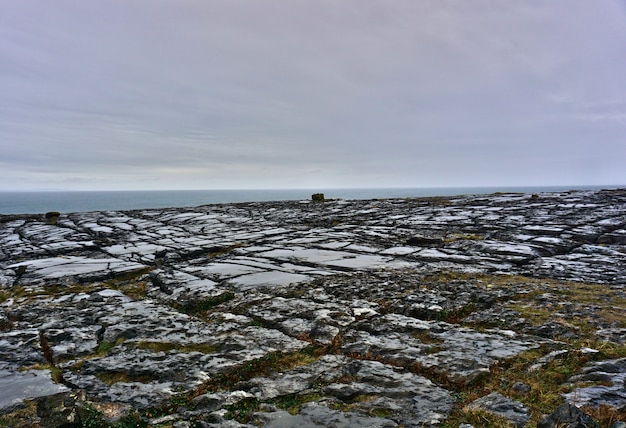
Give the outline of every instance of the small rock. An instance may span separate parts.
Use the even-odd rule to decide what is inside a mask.
[[[518,395],[524,397],[522,396],[526,396],[531,390],[531,387],[528,385],[521,382],[518,382],[513,385],[512,385],[511,389]]]
[[[207,393],[196,397],[190,402],[192,406],[197,409],[201,409],[211,412],[209,411],[217,410],[223,404],[224,400],[223,396],[218,394]]]
[[[325,197],[323,193],[316,193],[312,195],[312,200],[317,202],[324,201],[325,199]]]
[[[549,363],[553,361],[557,358],[564,358],[569,351],[567,350],[557,350],[549,353],[537,360],[537,362],[529,367],[528,372],[534,372],[544,367]]]
[[[530,419],[530,414],[527,408],[522,403],[508,398],[498,393],[493,393],[478,399],[468,405],[468,409],[480,409],[492,413],[497,416],[503,417],[511,422],[517,427],[521,428],[525,426]]]
[[[540,421],[537,426],[539,428],[555,428],[559,427],[574,428],[590,428],[599,427],[599,425],[588,415],[583,412],[575,406],[569,403],[564,403],[555,410],[551,415],[547,416]]]
[[[581,406],[586,406],[595,407],[606,406],[620,410],[626,410],[626,358],[608,360],[590,363],[581,370],[581,373],[570,378],[570,382],[602,382],[604,385],[593,385],[574,389],[563,397],[569,402],[574,402]]]

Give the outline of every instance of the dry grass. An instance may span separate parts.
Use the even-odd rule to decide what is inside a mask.
[[[484,240],[485,238],[484,236],[476,234],[470,233],[455,233],[449,235],[444,239],[444,243],[449,243],[459,241],[473,241]]]
[[[618,327],[626,326],[626,302],[623,291],[605,284],[594,284],[534,278],[516,275],[503,275],[446,272],[426,277],[425,282],[433,284],[447,284],[454,281],[464,281],[491,290],[507,290],[507,300],[499,303],[502,307],[515,310],[531,324],[537,327],[549,322],[560,324],[577,333],[577,339],[561,338],[558,346],[569,351],[534,371],[528,369],[540,359],[555,348],[548,345],[522,353],[492,366],[488,375],[464,385],[448,381],[444,378],[438,378],[439,373],[417,367],[414,371],[434,380],[455,392],[460,400],[442,427],[457,427],[461,423],[469,423],[477,427],[508,426],[506,422],[484,412],[467,411],[465,405],[489,393],[496,392],[517,399],[529,409],[531,416],[530,426],[535,426],[545,414],[549,414],[563,402],[563,394],[583,385],[572,385],[567,383],[571,376],[578,373],[587,362],[626,357],[626,346],[604,341],[595,336],[597,331],[603,324]],[[596,409],[589,408],[583,409],[598,421],[602,427],[608,427],[616,421],[626,419],[625,413],[606,407]],[[530,386],[530,393],[520,397],[511,387],[518,381]],[[599,351],[594,354],[581,352],[581,348],[591,348]]]
[[[18,409],[8,414],[0,415],[0,427],[15,428],[38,428],[42,425],[39,424],[39,419],[37,415],[37,407],[35,401],[25,401],[25,407]]]

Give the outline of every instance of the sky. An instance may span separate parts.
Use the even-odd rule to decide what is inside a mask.
[[[296,188],[626,185],[626,0],[262,0],[4,0],[0,2],[0,190],[103,190]]]

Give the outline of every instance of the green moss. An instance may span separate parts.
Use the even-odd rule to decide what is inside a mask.
[[[104,340],[99,343],[98,344],[95,351],[96,356],[103,356],[107,354],[116,346],[124,342],[125,338],[119,338],[114,342]]]
[[[234,419],[241,423],[245,423],[249,422],[251,418],[251,414],[256,411],[259,407],[260,403],[258,399],[254,398],[248,398],[241,400],[234,404],[224,407],[227,411],[226,418],[230,419]]]
[[[369,416],[383,418],[388,418],[393,416],[393,412],[389,409],[385,408],[374,408],[370,410],[368,412]]]
[[[275,405],[279,408],[283,409],[294,415],[298,414],[302,405],[306,403],[316,401],[321,399],[322,395],[318,393],[310,393],[306,394],[291,394],[282,396],[271,400],[271,403]]]
[[[48,370],[50,373],[50,377],[54,383],[63,383],[63,371],[59,368],[54,365],[48,363],[44,364],[39,363],[30,366],[24,367],[20,367],[17,371],[23,372],[33,370]]]
[[[52,381],[59,384],[63,383],[64,379],[63,378],[63,370],[57,367],[51,367],[50,370],[51,377]]]
[[[216,296],[201,300],[197,300],[186,303],[177,307],[178,310],[189,315],[194,315],[203,313],[208,311],[219,305],[229,301],[235,298],[235,294],[233,292],[227,291]]]

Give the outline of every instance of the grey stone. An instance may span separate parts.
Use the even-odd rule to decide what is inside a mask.
[[[54,396],[60,393],[70,392],[66,386],[54,383],[51,379],[49,370],[39,370],[17,371],[17,367],[11,367],[0,363],[0,413],[6,413],[10,411],[21,404],[24,399],[31,399],[39,397]]]
[[[511,386],[511,389],[517,394],[521,396],[525,396],[531,391],[531,387],[528,385],[521,382],[517,382]]]
[[[494,414],[508,420],[517,427],[522,428],[530,421],[530,412],[523,404],[519,402],[506,397],[498,393],[492,393],[478,399],[468,405],[468,409],[480,409]]]
[[[224,397],[219,394],[206,393],[208,394],[203,394],[196,397],[191,400],[191,405],[195,408],[204,410],[210,412],[218,409],[222,406],[225,401]]]
[[[585,406],[598,407],[605,405],[626,412],[626,358],[619,359],[595,362],[590,363],[582,369],[580,374],[574,376],[569,380],[572,382],[602,382],[602,385],[594,385],[580,388],[576,388],[567,394],[565,394],[565,398],[570,402]]]
[[[572,428],[595,428],[600,427],[598,423],[594,421],[591,417],[583,412],[577,407],[569,403],[565,403],[560,406],[551,414],[542,419],[538,424],[538,428],[559,428],[563,427]]]
[[[378,428],[387,428],[399,426],[394,422],[384,418],[367,416],[352,412],[344,412],[330,409],[326,404],[313,402],[315,403],[307,403],[302,406],[299,415],[292,415],[285,411],[280,411],[269,413],[258,413],[255,418],[266,427],[271,428],[285,428],[292,427],[315,428],[324,428],[328,427],[341,428],[361,427]]]

